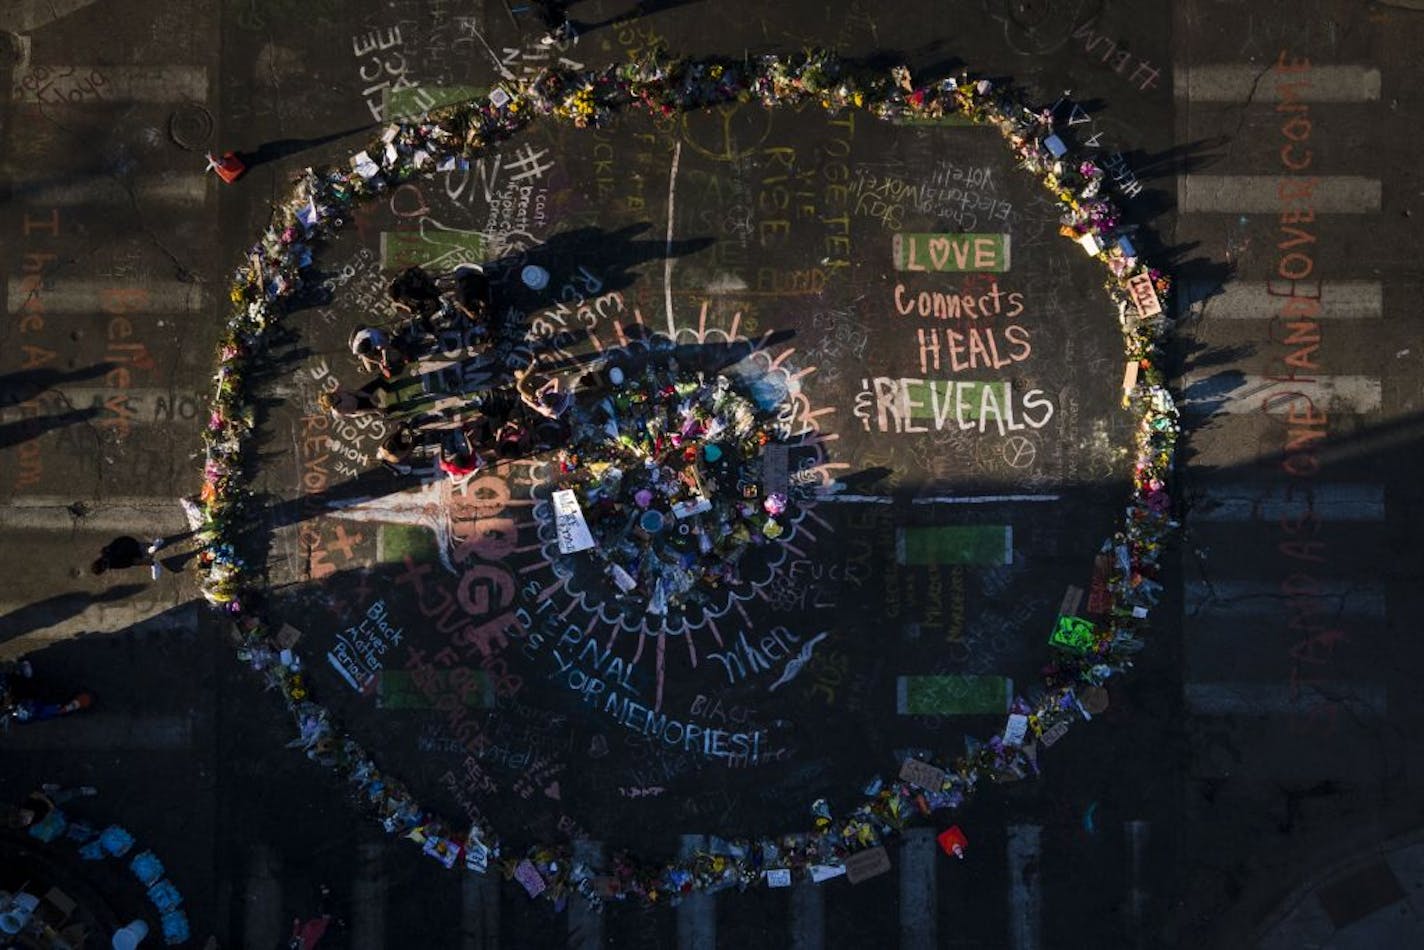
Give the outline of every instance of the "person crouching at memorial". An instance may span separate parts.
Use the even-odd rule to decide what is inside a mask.
[[[558,379],[550,379],[536,387],[532,364],[514,373],[515,388],[524,404],[532,410],[549,419],[557,420],[572,407],[574,400],[572,393],[560,391]]]
[[[417,430],[412,426],[402,422],[377,450],[377,459],[396,475],[408,475],[412,470],[409,460],[419,441]]]
[[[397,308],[414,317],[429,317],[441,309],[441,292],[435,280],[422,268],[417,265],[407,268],[396,276],[388,286],[388,296]]]
[[[387,388],[369,385],[359,390],[348,390],[340,389],[320,394],[318,398],[318,404],[322,411],[336,419],[386,414],[396,398]]]
[[[445,437],[440,449],[439,466],[452,480],[459,481],[472,475],[483,467],[485,463],[472,443],[469,432],[456,430]],[[483,430],[488,428],[488,423],[482,418],[475,423],[475,428]]]
[[[390,379],[404,367],[404,357],[392,345],[389,337],[384,330],[375,327],[361,326],[354,331],[350,339],[351,352],[361,361],[362,366],[367,372],[377,368],[385,379]]]
[[[483,330],[487,328],[492,309],[492,292],[490,282],[482,266],[471,264],[464,264],[455,268],[452,277],[453,288],[443,296],[478,329]]]

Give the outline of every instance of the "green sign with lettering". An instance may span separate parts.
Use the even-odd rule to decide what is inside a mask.
[[[1050,645],[1081,654],[1089,653],[1096,645],[1095,627],[1091,621],[1080,618],[1060,615],[1049,639]]]
[[[894,267],[898,271],[1004,273],[1010,269],[1010,234],[953,234],[902,233],[893,235],[892,244]]]

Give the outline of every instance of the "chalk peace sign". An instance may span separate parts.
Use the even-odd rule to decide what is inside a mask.
[[[1005,461],[1014,468],[1027,468],[1031,466],[1036,457],[1037,448],[1033,441],[1022,435],[1017,435],[1008,438],[1003,445],[1002,454]]]

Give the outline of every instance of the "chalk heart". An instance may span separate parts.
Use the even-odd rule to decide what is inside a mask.
[[[944,270],[948,261],[952,249],[951,242],[948,238],[942,236],[931,239],[928,244],[928,251],[931,262],[935,270]]]

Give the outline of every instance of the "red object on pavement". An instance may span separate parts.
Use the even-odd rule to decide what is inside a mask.
[[[208,157],[210,166],[226,184],[232,184],[245,172],[246,166],[233,151],[228,151],[219,159],[214,158],[210,153]]]
[[[293,921],[293,930],[289,946],[295,950],[315,950],[327,931],[331,922],[331,915],[324,915],[304,921],[297,919]]]
[[[966,837],[958,825],[949,828],[940,834],[936,839],[945,853],[963,859],[968,842]]]

